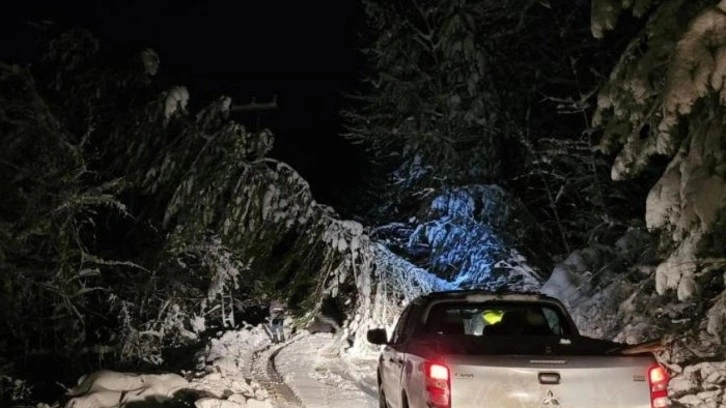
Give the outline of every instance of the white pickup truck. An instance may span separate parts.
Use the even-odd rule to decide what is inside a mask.
[[[496,293],[479,291],[434,292],[416,299],[405,307],[389,339],[385,329],[374,329],[367,332],[368,342],[385,346],[379,358],[378,370],[379,408],[660,408],[669,406],[667,391],[669,375],[652,354],[659,342],[633,346],[580,336],[564,305],[555,298],[538,294]]]

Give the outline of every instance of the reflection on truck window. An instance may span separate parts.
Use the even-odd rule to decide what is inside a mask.
[[[551,335],[570,335],[563,332],[562,316],[558,310],[545,303],[539,304],[510,302],[506,303],[489,302],[480,304],[475,304],[460,302],[442,302],[432,306],[425,319],[424,331],[431,334],[448,335],[492,336],[509,335],[522,335],[526,336]]]

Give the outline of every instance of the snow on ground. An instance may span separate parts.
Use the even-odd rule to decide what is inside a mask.
[[[339,353],[339,343],[331,333],[310,334],[305,331],[294,336],[285,344],[272,345],[262,325],[238,330],[225,332],[220,338],[212,340],[206,349],[203,358],[207,366],[206,371],[235,373],[236,368],[239,374],[259,382],[268,391],[260,400],[269,395],[269,400],[275,408],[289,408],[301,406],[308,408],[368,408],[377,406],[377,400],[375,376],[377,354],[351,356]]]
[[[348,377],[354,380],[363,391],[377,400],[378,396],[377,391],[377,383],[376,374],[379,352],[368,355],[359,355],[355,356],[343,355],[340,359],[332,361],[332,366],[341,371],[347,373]]]
[[[362,357],[340,358],[332,335],[326,332],[309,335],[302,335],[280,350],[275,360],[277,370],[299,398],[305,408],[334,408],[338,407],[355,408],[372,408],[378,406],[375,392],[375,359]]]
[[[183,372],[186,378],[174,373],[154,375],[100,371],[85,377],[70,395],[75,396],[66,404],[65,408],[114,408],[141,401],[158,400],[171,400],[193,402],[196,408],[239,408],[243,407],[266,408],[370,408],[377,407],[375,372],[377,355],[353,355],[340,352],[340,342],[330,333],[309,334],[306,330],[297,334],[284,344],[273,345],[263,326],[248,326],[237,330],[229,330],[212,339],[204,350],[197,357],[198,364],[194,372]],[[187,392],[179,395],[179,391],[192,391],[193,396]]]
[[[269,336],[262,325],[253,326],[249,325],[245,325],[245,327],[238,330],[230,330],[225,332],[218,338],[213,338],[206,347],[203,354],[199,357],[204,363],[204,365],[224,365],[226,360],[228,364],[233,361],[239,368],[245,376],[253,376],[251,364],[255,352],[269,346],[271,342]]]
[[[139,373],[126,373],[107,370],[101,370],[81,378],[78,385],[69,391],[68,396],[72,398],[65,404],[65,408],[111,408],[131,406],[138,406],[147,401],[175,401],[186,407],[192,401],[196,408],[239,408],[243,407],[272,408],[275,403],[275,397],[270,391],[278,389],[269,385],[266,373],[256,368],[255,361],[259,360],[260,354],[269,349],[269,340],[263,327],[248,326],[238,330],[224,332],[219,338],[212,339],[203,352],[197,356],[198,364],[194,372],[185,372],[185,377],[175,373],[154,375]]]

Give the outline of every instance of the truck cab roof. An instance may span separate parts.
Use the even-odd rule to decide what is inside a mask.
[[[491,291],[475,289],[458,290],[431,292],[416,299],[424,301],[451,299],[452,300],[463,300],[477,302],[492,300],[529,301],[553,301],[559,303],[559,299],[554,297],[537,292],[524,292],[502,291]]]

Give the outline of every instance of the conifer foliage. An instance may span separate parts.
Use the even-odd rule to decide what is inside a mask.
[[[101,44],[85,30],[55,32],[42,42],[42,58],[31,68],[0,64],[0,138],[0,168],[7,176],[0,185],[0,326],[4,341],[0,343],[0,366],[7,371],[11,356],[54,355],[66,359],[68,372],[90,368],[74,366],[82,361],[97,364],[96,356],[127,364],[163,364],[165,348],[194,344],[212,327],[236,327],[249,307],[262,306],[270,293],[287,298],[294,314],[317,310],[325,293],[336,292],[342,284],[354,289],[361,264],[366,264],[365,254],[372,251],[359,223],[338,220],[333,209],[315,203],[307,183],[292,167],[267,157],[274,139],[269,130],[251,131],[230,119],[231,98],[222,96],[197,112],[190,112],[188,90],[182,86],[163,86],[154,78],[160,59],[152,50],[141,50],[125,64],[109,63]]]
[[[656,158],[669,163],[647,197],[646,219],[649,229],[663,232],[665,241],[672,244],[669,257],[658,266],[656,285],[659,294],[674,289],[680,300],[687,300],[702,291],[703,285],[710,283],[710,272],[718,270],[716,259],[723,256],[723,244],[715,244],[715,237],[723,236],[726,212],[725,131],[724,74],[726,67],[726,2],[670,0],[660,2],[652,10],[642,31],[630,44],[599,95],[594,121],[605,129],[600,147],[617,155],[610,174],[617,180],[632,178],[647,170]],[[594,19],[606,18],[595,14]]]
[[[627,192],[613,186],[608,177],[607,157],[592,150],[597,141],[592,136],[589,117],[593,110],[598,82],[613,58],[590,35],[587,19],[591,10],[588,2],[505,0],[385,1],[365,0],[367,23],[368,86],[345,114],[348,120],[348,137],[366,147],[381,170],[381,182],[371,188],[376,200],[371,205],[374,222],[406,219],[426,207],[429,201],[449,188],[498,183],[523,201],[530,227],[525,233],[508,231],[520,239],[517,243],[537,265],[546,266],[556,252],[567,251],[607,235],[607,228],[626,229],[618,218],[637,216],[642,205],[632,209]]]
[[[447,1],[443,2],[417,1],[365,1],[365,7],[370,31],[376,34],[366,51],[370,65],[369,92],[360,109],[347,112],[350,138],[365,145],[373,155],[390,173],[391,181],[400,192],[414,193],[426,187],[464,183],[474,180],[492,180],[500,174],[500,140],[495,137],[506,125],[506,119],[500,115],[499,101],[491,76],[491,57],[484,48],[480,24],[483,14],[490,12],[482,2]]]

